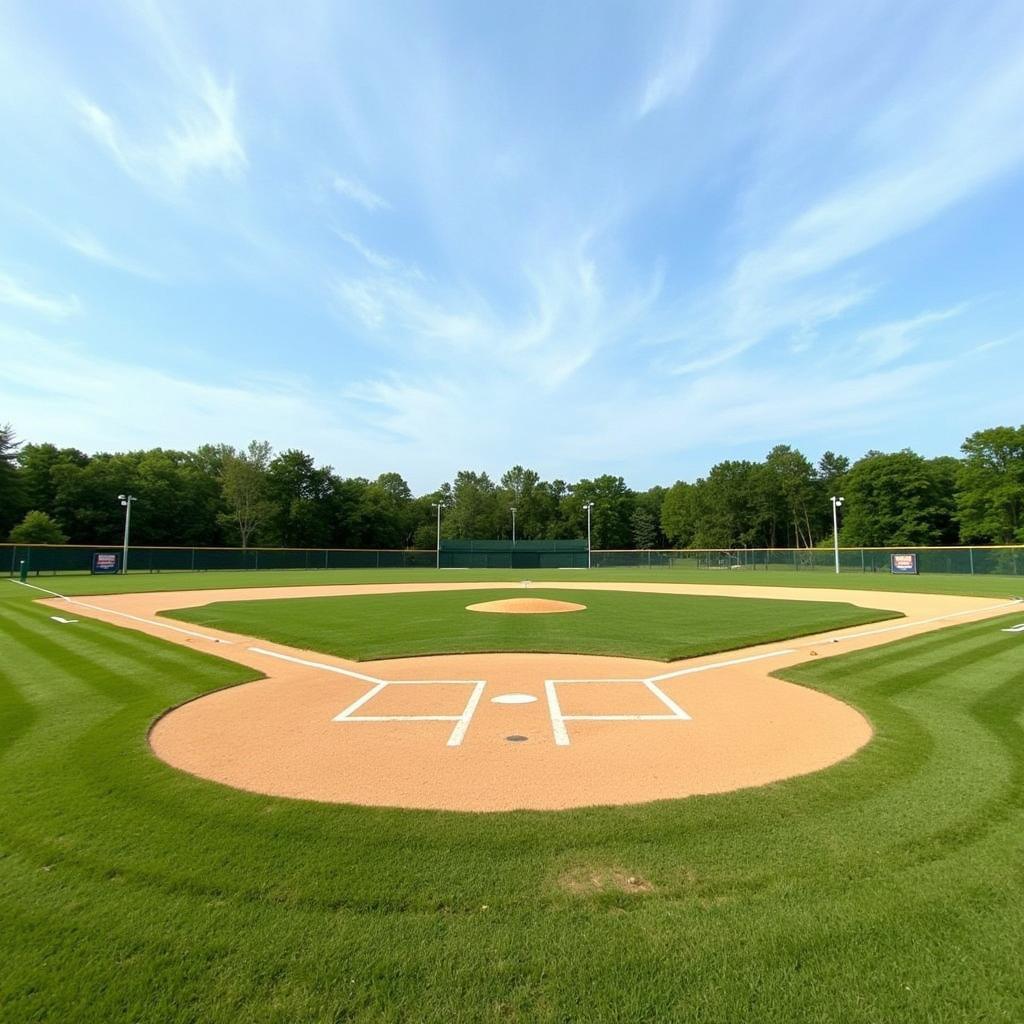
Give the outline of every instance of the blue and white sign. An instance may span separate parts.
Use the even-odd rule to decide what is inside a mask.
[[[92,569],[92,574],[116,574],[119,570],[119,555],[116,553],[97,552],[93,554]]]
[[[891,574],[918,574],[917,557],[916,553],[893,553],[891,556]]]

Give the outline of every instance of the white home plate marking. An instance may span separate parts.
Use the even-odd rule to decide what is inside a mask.
[[[532,695],[523,693],[506,693],[491,698],[491,703],[513,705],[535,702],[538,698]]]

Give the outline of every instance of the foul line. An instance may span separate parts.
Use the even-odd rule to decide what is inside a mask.
[[[253,646],[246,649],[251,652],[308,667],[343,675],[363,681],[375,684],[386,685],[388,681],[321,662],[296,657],[258,647]]]
[[[10,582],[30,588],[67,602],[75,606],[98,611],[159,628],[209,641],[213,643],[230,645],[232,642],[157,620],[143,618],[119,610],[106,608],[78,600],[41,587],[17,580],[8,580]]]

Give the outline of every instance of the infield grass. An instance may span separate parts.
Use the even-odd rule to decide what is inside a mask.
[[[999,631],[1023,616],[961,626],[793,669],[784,677],[825,690],[865,711],[876,730],[872,742],[852,758],[817,774],[742,792],[631,807],[484,815],[382,810],[305,803],[242,793],[179,773],[150,756],[146,727],[168,705],[251,676],[243,667],[93,620],[61,627],[19,587],[0,591],[0,1020],[86,1024],[336,1024],[340,1022],[526,1022],[530,1024],[712,1022],[873,1024],[1019,1021],[1024,1018],[1024,635]]]
[[[603,591],[530,590],[483,590],[221,602],[164,613],[173,618],[292,646],[364,661],[407,656],[508,651],[616,655],[668,661],[899,617],[899,612],[867,609],[844,603],[672,595]],[[585,611],[534,615],[481,613],[466,610],[466,605],[522,597],[585,603]]]

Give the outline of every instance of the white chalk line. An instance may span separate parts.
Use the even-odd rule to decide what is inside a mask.
[[[692,717],[650,680],[633,678],[599,679],[545,679],[545,690],[548,700],[554,740],[557,746],[567,746],[572,743],[565,723],[572,721],[611,721],[634,722],[677,721],[691,721]],[[565,715],[561,708],[557,693],[558,683],[592,685],[625,684],[643,685],[669,709],[670,714],[615,714]]]
[[[667,680],[793,654],[799,650],[827,643],[833,643],[879,635],[965,616],[985,613],[1021,604],[1020,599],[988,606],[963,610],[919,620],[901,622],[894,625],[835,637],[825,634],[818,639],[777,650],[682,669],[650,677],[633,679],[554,679],[545,681],[556,745],[565,746],[571,742],[565,725],[567,721],[651,721],[692,720],[691,716],[654,684]],[[580,683],[594,685],[634,682],[645,685],[674,712],[670,715],[566,715],[562,713],[557,697],[556,685],[560,683]],[[1003,632],[1024,632],[1024,624]]]
[[[544,685],[548,702],[549,712],[555,744],[559,746],[570,746],[570,740],[558,699],[554,680],[546,680]]]
[[[232,642],[157,620],[143,618],[118,610],[106,608],[78,600],[41,587],[17,580],[9,581],[49,595],[67,602],[75,606],[97,611],[189,636],[209,641],[213,643],[230,645]]]
[[[461,745],[480,701],[486,682],[482,680],[457,680],[447,679],[425,680],[385,680],[330,664],[285,654],[253,646],[248,651],[303,666],[333,673],[373,684],[371,688],[331,720],[335,722],[399,722],[452,721],[456,724],[447,742],[448,747]],[[457,715],[389,715],[385,716],[355,715],[356,711],[389,686],[420,686],[425,685],[472,685],[473,689],[461,714]]]
[[[486,685],[485,681],[477,681],[465,708],[447,742],[447,746],[454,747],[461,745],[481,698]]]

